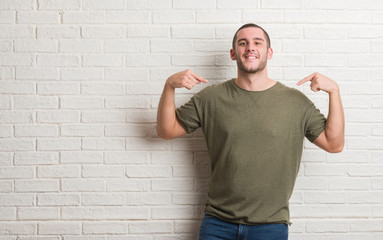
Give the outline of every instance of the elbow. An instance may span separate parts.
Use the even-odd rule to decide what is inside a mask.
[[[342,144],[344,143],[340,144],[331,148],[328,149],[327,152],[332,153],[338,153],[342,152],[344,148],[344,144]]]
[[[174,138],[172,137],[168,134],[165,133],[165,131],[161,130],[159,126],[158,125],[156,126],[157,136],[160,138],[164,140],[170,140]]]

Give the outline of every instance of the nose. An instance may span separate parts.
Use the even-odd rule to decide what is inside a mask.
[[[255,51],[255,44],[253,43],[249,43],[247,46],[247,50],[248,52],[252,52]]]

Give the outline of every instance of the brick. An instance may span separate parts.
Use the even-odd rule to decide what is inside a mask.
[[[379,109],[374,110],[368,109],[354,109],[350,110],[350,113],[358,115],[351,115],[348,117],[350,122],[364,122],[366,123],[371,122],[380,122],[383,118],[383,111]]]
[[[263,10],[243,10],[242,13],[242,18],[241,22],[246,22],[263,23],[267,24],[274,23],[280,23],[284,21],[283,16],[283,11],[281,10],[267,10],[261,9]],[[233,36],[236,30],[237,29],[233,29],[230,32]],[[225,1],[229,2],[226,0],[225,0]]]
[[[348,203],[363,204],[379,204],[382,202],[383,196],[382,192],[372,191],[368,191],[370,192],[352,192],[348,193]]]
[[[117,10],[124,9],[126,6],[126,4],[124,0],[112,0],[107,2],[100,0],[83,0],[82,4],[82,8],[88,10],[102,10],[119,9]]]
[[[58,51],[58,45],[56,40],[33,40],[35,41],[27,40],[29,41],[23,40],[16,40],[14,44],[15,52],[30,52],[34,53],[35,52],[39,52],[54,53]]]
[[[106,21],[107,23],[118,24],[135,24],[150,23],[151,21],[151,16],[149,11],[145,11],[133,10],[132,11],[128,10],[129,11],[111,11],[107,12],[106,17]]]
[[[100,11],[75,11],[71,12],[64,12],[63,15],[62,20],[64,24],[101,24],[105,23],[106,20],[105,13]]]
[[[153,151],[168,150],[169,148],[170,143],[159,139],[151,138],[144,138],[146,139],[140,138],[127,138],[126,141],[126,149],[129,150],[140,151],[144,150]]]
[[[38,194],[37,197],[37,205],[40,206],[76,206],[80,205],[80,195],[76,194],[62,194],[64,193],[50,194],[52,193],[47,194],[43,193],[45,194]]]
[[[305,57],[305,66],[312,66],[310,67],[317,66],[321,67],[332,66],[332,67],[336,66],[340,67],[345,66],[345,59],[343,56],[339,55],[340,56],[326,55],[311,55]]]
[[[11,66],[32,66],[34,62],[34,60],[32,56],[27,54],[11,53],[4,53],[0,55],[0,65]]]
[[[327,178],[313,177],[308,177],[302,178],[304,177],[298,177],[294,188],[296,190],[326,190],[327,188],[328,182]]]
[[[15,235],[32,235],[36,234],[37,230],[37,225],[36,223],[20,222],[7,222],[0,224],[0,234]]]
[[[126,195],[126,204],[129,205],[163,205],[170,204],[171,198],[170,200],[170,195],[167,193],[130,193]]]
[[[0,139],[0,151],[22,151],[35,150],[35,141],[32,139],[14,139],[10,138],[12,139]]]
[[[51,138],[49,139],[38,139],[37,142],[37,149],[40,151],[44,151],[49,150],[47,151],[54,150],[80,150],[81,144],[80,139],[76,138]]]
[[[139,165],[133,166],[135,165],[129,165],[126,170],[126,174],[128,177],[132,177],[143,178],[141,177],[148,178],[154,178],[169,177],[172,175],[172,171],[170,167],[168,166],[157,166]]]
[[[332,41],[327,41],[326,46],[327,52],[336,53],[361,53],[370,52],[370,46],[369,41],[363,40],[336,40]],[[357,48],[353,47],[356,45],[360,46]]]
[[[176,65],[185,66],[196,66],[200,65],[209,66],[214,66],[215,62],[215,56],[194,55],[187,54],[189,55],[176,55],[172,56],[172,64],[178,66]]]
[[[378,219],[370,219],[368,220],[361,220],[353,221],[353,222],[350,226],[351,233],[352,232],[379,232],[381,231],[382,221]]]
[[[375,136],[382,136],[383,134],[383,126],[381,125],[376,125],[378,126],[373,126],[372,131],[372,135]]]
[[[332,163],[367,163],[369,160],[369,153],[366,151],[359,151],[354,150],[350,151],[344,151],[340,154],[335,154],[327,155],[327,162]]]
[[[187,165],[191,166],[193,163],[193,153],[188,151],[152,151],[151,154],[152,164],[157,164],[166,165],[164,164],[173,165]]]
[[[126,65],[130,67],[137,66],[135,67],[150,66],[169,66],[170,64],[170,56],[163,54],[128,54],[126,58]]]
[[[62,125],[61,128],[61,136],[83,137],[96,136],[103,136],[104,134],[104,129],[102,125],[91,125],[85,124],[87,125],[81,125],[78,124],[74,125]]]
[[[15,136],[18,137],[54,137],[58,136],[58,127],[54,125],[16,125],[15,128]]]
[[[58,192],[59,190],[59,181],[57,180],[16,180],[15,183],[15,192]]]
[[[166,26],[164,26],[158,25],[160,26],[152,25],[139,25],[133,26],[135,25],[131,25],[127,26],[127,36],[128,38],[132,37],[137,38],[170,38],[170,27]],[[154,17],[156,13],[153,13]]]
[[[205,52],[203,53],[210,52],[226,52],[230,50],[232,41],[231,40],[221,41],[214,40],[216,41],[206,41],[208,40],[202,41],[196,41],[195,44],[195,50],[199,52]]]
[[[62,219],[71,220],[96,220],[100,220],[105,218],[105,212],[103,208],[95,207],[64,207],[66,208],[62,208]]]
[[[350,218],[369,217],[371,211],[369,206],[349,205],[329,204],[324,205],[299,205],[301,206],[296,205],[291,207],[291,211],[294,212],[295,217],[300,218],[305,218],[310,217],[319,218],[327,217]]]
[[[19,206],[33,206],[35,201],[34,194],[25,194],[11,193],[8,193],[4,194],[0,194],[0,206],[4,207]]]
[[[84,38],[99,39],[109,39],[124,38],[126,34],[125,31],[125,27],[119,26],[97,27],[99,26],[93,26],[82,27],[82,35]]]
[[[66,69],[61,69],[61,79],[64,80],[99,80],[103,79],[103,70],[99,68],[64,68]]]
[[[104,158],[105,163],[110,164],[147,164],[149,161],[149,153],[145,152],[137,151],[121,151],[123,152],[116,151],[118,152],[115,151],[111,152],[106,152]]]
[[[121,179],[117,180],[112,180],[108,181],[107,186],[107,191],[110,192],[144,192],[149,191],[150,183],[148,180],[143,180],[129,179],[119,180]]]
[[[38,111],[37,114],[37,122],[42,123],[68,123],[79,122],[80,118],[80,114],[78,111],[62,110],[56,110],[54,111]]]
[[[323,53],[325,50],[325,42],[320,40],[283,40],[282,45],[283,43],[283,52],[290,52],[294,53],[298,52],[313,53]]]
[[[59,154],[55,152],[16,152],[14,157],[15,165],[43,165],[58,164],[59,162]]]
[[[383,17],[381,12],[372,12],[371,21],[372,23],[376,24],[383,23]]]
[[[59,72],[57,68],[27,68],[19,67],[17,68],[16,69],[16,74],[15,78],[17,79],[26,80],[58,80],[59,78]],[[40,83],[38,84],[42,84],[44,83]]]
[[[11,24],[15,23],[16,16],[15,12],[11,11],[2,11],[0,14],[0,23],[9,24]]]
[[[359,124],[351,123],[346,125],[349,127],[346,127],[347,136],[369,136],[371,133],[371,128],[369,125],[363,124]]]
[[[40,55],[38,56],[37,57],[37,65],[43,67],[70,67],[79,66],[79,60],[78,56],[64,55]]]
[[[56,24],[60,23],[60,15],[58,12],[44,11],[19,11],[17,14],[17,23],[22,24]]]
[[[124,84],[120,83],[99,83],[95,84],[87,83],[82,83],[81,86],[81,94],[86,95],[104,95],[102,96],[109,95],[124,95],[125,93],[125,88]]]
[[[60,108],[63,109],[99,109],[103,108],[104,104],[104,99],[99,97],[88,97],[84,96],[78,97],[68,96],[64,96],[60,98]]]
[[[144,220],[149,219],[150,212],[149,209],[141,206],[139,207],[108,207],[105,209],[106,213],[106,219],[109,220],[116,220],[120,219],[125,220]]]
[[[40,178],[69,178],[80,177],[81,175],[81,170],[79,166],[63,166],[59,165],[61,166],[38,166],[37,169],[37,177]]]
[[[359,81],[360,79],[367,78],[369,79],[370,77],[370,73],[368,70],[364,69],[353,69],[346,68],[342,69],[329,69],[328,74],[330,76],[338,81],[346,80],[349,81]]]
[[[171,180],[163,179],[165,180],[157,181],[153,181],[152,184],[152,189],[156,191],[189,191],[193,189],[193,181],[191,180]]]
[[[157,24],[174,23],[181,23],[185,24],[190,23],[195,23],[195,13],[191,11],[183,10],[162,10],[164,11],[159,11],[153,12],[153,22]]]
[[[348,168],[348,174],[351,176],[361,177],[370,176],[374,176],[378,177],[383,175],[383,165],[377,165],[379,164],[371,165],[350,165]]]
[[[305,165],[304,169],[305,175],[310,176],[345,176],[346,174],[347,169],[344,165],[328,164],[315,164],[311,163],[306,165]]]
[[[45,220],[58,220],[60,217],[60,210],[59,208],[49,207],[43,207],[33,208],[29,207],[27,208],[18,208],[17,213],[18,219],[21,220],[40,220],[38,221]]]
[[[129,125],[124,124],[120,125],[106,125],[105,128],[105,136],[114,137],[143,137],[148,136],[148,134],[149,130],[148,125],[139,125],[137,124],[133,125]]]
[[[37,38],[40,39],[46,39],[44,38],[52,39],[73,38],[80,38],[80,27],[76,26],[54,26],[56,25],[48,26],[41,25],[37,26]]]
[[[0,96],[0,109],[6,109],[10,110],[12,107],[12,100],[11,96]],[[1,130],[0,133],[1,131],[0,135],[4,134],[3,133]]]
[[[361,11],[350,11],[336,10],[318,11],[314,11],[308,10],[306,11],[285,11],[285,22],[290,23],[332,23],[337,22],[338,24],[355,23],[369,23],[369,13]]]
[[[14,105],[15,109],[37,109],[35,108],[44,109],[56,109],[59,107],[58,103],[58,99],[57,97],[45,96],[15,96],[14,101]]]
[[[322,233],[324,234],[329,232],[334,233],[345,233],[349,231],[349,225],[347,222],[336,220],[332,220],[331,222],[325,221],[320,221],[310,222],[306,224],[306,231],[310,233]]]
[[[103,154],[100,152],[92,152],[80,151],[82,152],[75,151],[73,152],[69,151],[67,152],[62,152],[61,155],[61,163],[67,164],[78,163],[102,163],[103,161]]]
[[[173,8],[178,9],[215,9],[216,7],[216,1],[210,0],[205,1],[201,0],[192,1],[182,0],[173,0]]]
[[[10,25],[12,26],[0,26],[0,39],[30,39],[34,37],[34,28],[31,26],[14,26]]]
[[[103,180],[95,179],[62,179],[61,181],[61,185],[62,191],[66,192],[67,191],[74,192],[78,191],[85,192],[104,191],[105,189],[105,183]]]
[[[163,221],[148,221],[146,222],[133,222],[128,224],[128,228],[130,233],[169,233],[173,232],[174,228],[172,223],[171,222]]]
[[[13,181],[0,181],[1,185],[0,183],[0,193],[10,193],[12,192],[14,188],[13,183]]]
[[[9,179],[16,178],[14,179],[29,178],[34,178],[34,168],[30,167],[0,167],[0,179]]]
[[[118,222],[111,222],[107,221],[109,222],[84,222],[83,225],[83,234],[126,234],[127,232],[127,228],[126,223]]]
[[[125,122],[126,117],[126,113],[125,113],[121,111],[116,111],[106,110],[104,111],[92,111],[82,112],[81,121],[85,123],[90,123],[88,122],[95,123],[104,123]]]
[[[378,61],[382,61],[383,60],[383,56],[375,54],[371,54],[373,55],[352,55],[348,56],[348,66],[353,67],[367,67],[365,66],[373,67],[377,67],[382,66],[382,63]]]
[[[188,39],[210,39],[215,37],[215,28],[210,26],[198,25],[187,26],[189,27],[181,26],[173,26],[172,29],[172,34],[173,38]]]
[[[319,1],[311,0],[307,0],[303,2],[304,4],[304,8],[307,9],[329,10],[336,9],[342,10],[346,8],[347,8],[347,1],[345,0],[336,1],[326,0],[318,2]]]
[[[376,82],[369,83],[365,82],[367,83],[355,83],[349,86],[348,89],[348,94],[359,95],[363,95],[380,94],[379,88],[382,87],[383,87],[383,84],[381,83],[374,83]]]
[[[96,40],[87,40],[81,39],[83,40],[61,40],[60,43],[60,47],[59,52],[66,53],[101,53],[102,49],[102,44],[100,41]]]
[[[81,204],[87,206],[119,206],[124,205],[125,201],[125,194],[121,193],[122,194],[114,193],[106,193],[108,194],[102,193],[90,193],[88,194],[82,194],[81,199]]]
[[[312,26],[304,28],[304,34],[305,38],[314,39],[346,39],[348,35],[348,31],[346,28],[342,27],[331,26],[329,25],[330,26],[320,27]]]
[[[127,112],[127,122],[132,123],[154,123],[156,118],[157,111],[155,110],[131,110]]]
[[[381,38],[383,35],[383,31],[382,33],[383,28],[380,26],[368,26],[360,27],[354,26],[356,27],[350,27],[348,30],[349,33],[348,34],[349,38],[358,38],[367,39],[371,38],[375,40],[375,38]]]
[[[12,47],[12,41],[6,40],[1,40],[0,43],[0,51],[3,52],[12,52],[13,48]],[[0,17],[0,22],[1,20],[1,15]],[[4,71],[3,68],[2,71]]]
[[[38,9],[51,10],[80,10],[81,8],[81,0],[61,0],[57,1],[47,0],[39,0],[38,5]]]
[[[164,220],[179,219],[194,219],[195,217],[195,211],[194,207],[170,207],[172,208],[166,207],[153,207],[152,210],[152,219]]]
[[[27,9],[32,9],[34,5],[34,4],[33,0],[3,0],[5,1],[1,1],[0,5],[0,9],[12,9],[16,10]]]
[[[383,52],[383,41],[372,41],[371,44],[371,52],[375,53],[376,52],[381,53],[379,52]]]
[[[217,8],[220,9],[257,9],[258,7],[258,2],[260,1],[248,0],[243,0],[236,2],[235,2],[228,0],[218,0],[217,3]]]
[[[81,224],[81,223],[74,222],[60,221],[48,221],[46,222],[39,222],[39,232],[37,232],[41,235],[46,234],[61,234],[78,235],[82,233]]]
[[[241,19],[241,13],[240,11],[228,10],[215,10],[213,11],[197,11],[196,20],[197,23],[239,23]]]
[[[366,0],[363,4],[358,1],[354,0],[350,0],[349,2],[348,0],[348,7],[349,9],[362,10],[381,10],[383,9],[383,5],[381,1],[375,0]]]
[[[149,0],[128,0],[127,3],[127,8],[130,9],[167,9],[172,7],[172,1],[170,0],[162,0],[156,1],[156,4],[153,4],[153,2]]]
[[[106,55],[89,55],[83,56],[83,65],[87,67],[119,67],[123,66],[123,56],[121,55],[110,55],[104,54]]]
[[[80,88],[79,83],[71,83],[55,82],[52,81],[48,82],[38,82],[37,85],[37,94],[42,95],[74,95],[79,93],[80,92]]]
[[[12,221],[16,220],[16,208],[12,208],[6,207],[8,208],[0,207],[0,220],[3,221],[9,221],[14,220]]]
[[[82,177],[86,177],[84,178],[91,177],[100,177],[104,178],[111,177],[116,177],[116,178],[125,176],[124,175],[124,168],[123,168],[120,166],[115,166],[97,165],[88,165],[82,167]]]
[[[3,138],[11,138],[13,135],[13,127],[11,126],[0,126],[0,137]],[[2,99],[3,98],[0,98],[0,102]]]
[[[118,53],[124,52],[126,53],[145,52],[149,49],[149,45],[148,41],[138,40],[107,40],[104,47],[105,52]],[[114,54],[109,56],[112,56],[110,57],[116,56]]]
[[[4,152],[3,152],[1,153],[0,154],[0,166],[12,166],[13,164],[13,153],[7,152],[8,153]],[[2,130],[1,126],[0,128],[0,132]]]
[[[187,40],[151,40],[151,48],[152,52],[191,52],[193,47],[192,46],[192,42]]]
[[[124,139],[116,138],[85,138],[83,139],[82,140],[82,149],[85,150],[120,150],[125,149],[125,144]]]
[[[343,204],[347,202],[348,197],[347,193],[343,192],[330,192],[316,191],[314,192],[308,192],[304,193],[304,203],[311,204]]]
[[[123,69],[116,68],[114,69],[106,69],[105,72],[105,80],[121,81],[146,80],[150,78],[150,73],[148,69],[141,68],[137,68]]]
[[[111,108],[116,109],[135,108],[133,109],[142,108],[148,108],[149,106],[149,100],[147,97],[141,96],[126,96],[122,97],[110,97],[106,98],[105,105],[105,107],[111,109]]]

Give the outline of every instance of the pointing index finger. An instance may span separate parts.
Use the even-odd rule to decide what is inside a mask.
[[[197,74],[198,73],[192,72],[193,77],[199,81],[202,82],[207,83],[208,81],[202,77]]]
[[[315,73],[312,74],[299,81],[297,84],[299,86],[309,81],[313,80],[313,78]]]

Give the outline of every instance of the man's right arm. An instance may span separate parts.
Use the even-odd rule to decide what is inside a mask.
[[[190,70],[184,70],[186,71],[179,72],[169,77],[166,82],[162,93],[158,108],[156,130],[157,128],[157,135],[162,138],[167,140],[182,136],[186,134],[186,132],[179,122],[176,116],[175,109],[174,97],[175,93],[175,88],[181,88],[185,87],[189,90],[197,84],[203,82],[207,83],[207,80],[201,77],[192,71]]]

